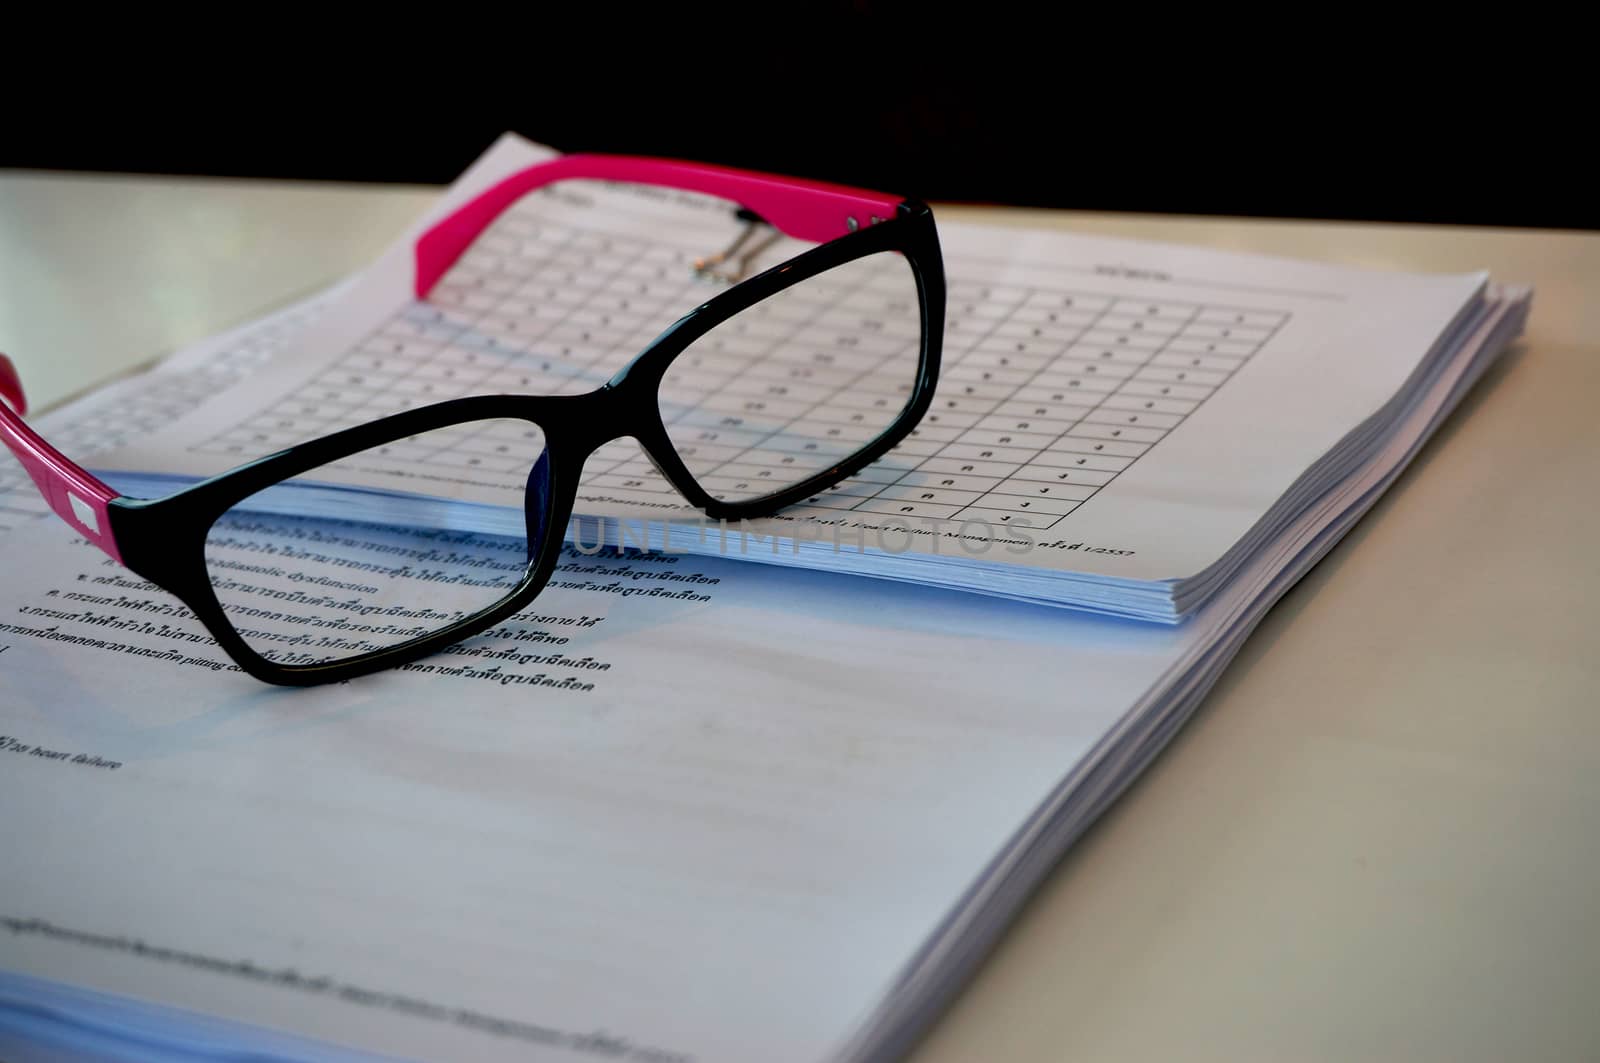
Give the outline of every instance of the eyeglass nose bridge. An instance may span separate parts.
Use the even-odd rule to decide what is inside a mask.
[[[660,374],[636,371],[622,374],[595,391],[561,399],[571,410],[564,422],[569,431],[562,436],[561,465],[580,469],[593,453],[607,444],[622,439],[634,439],[654,469],[692,505],[703,508],[716,502],[700,486],[678,457],[655,403]],[[616,431],[614,426],[628,425],[628,431]]]

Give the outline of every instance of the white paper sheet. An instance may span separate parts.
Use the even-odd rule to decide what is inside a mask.
[[[670,531],[684,547],[938,583],[958,565],[991,566],[960,584],[982,590],[1014,570],[1160,583],[1196,576],[1245,536],[1303,473],[1390,401],[1484,286],[1483,275],[1425,276],[1359,271],[1286,260],[1060,234],[941,225],[951,297],[945,368],[934,408],[913,437],[861,476],[775,522],[781,534],[819,542],[772,557],[762,540],[700,545],[697,531],[664,525],[694,515],[628,439],[602,449],[589,462],[577,511],[626,523],[654,543]],[[569,393],[597,387],[662,328],[708,294],[682,260],[723,247],[737,228],[730,216],[682,197],[657,200],[586,184],[576,196],[557,187],[519,205],[464,258],[424,305],[413,302],[411,246],[398,244],[282,361],[270,384],[239,388],[102,466],[191,477],[407,406],[467,394],[504,391]],[[780,396],[746,394],[750,379],[705,401],[747,435],[871,399],[859,379],[803,416]],[[546,156],[544,150],[507,137],[449,195],[458,203],[497,175]],[[465,492],[485,504],[520,505],[520,483]],[[759,438],[729,460],[742,476],[762,476]],[[798,249],[783,240],[762,259],[770,263]],[[586,288],[575,260],[604,277]],[[782,408],[752,412],[753,399]]]
[[[19,1000],[107,1016],[163,1042],[295,1056],[295,1035],[389,1056],[484,1059],[813,1060],[827,1057],[851,1035],[1009,838],[1009,859],[1029,860],[1046,851],[1017,844],[1017,828],[1077,830],[1128,777],[1113,769],[1075,815],[1045,820],[1040,803],[1140,705],[1183,718],[1182,701],[1151,705],[1148,692],[1181,665],[1203,689],[1220,665],[1203,653],[1221,627],[1156,629],[932,591],[692,557],[570,558],[551,590],[501,631],[404,670],[313,692],[263,689],[237,672],[173,605],[51,523],[33,523],[4,541],[17,576],[0,599],[0,846],[0,1007]],[[64,982],[274,1030],[186,1022],[84,999]],[[966,961],[943,955],[914,969],[917,981],[955,978]],[[1029,879],[1013,869],[990,883],[1002,893]],[[1235,586],[1228,613],[1244,611],[1251,589]],[[877,1022],[911,1029],[891,1007]],[[984,935],[944,939],[970,950]]]
[[[231,669],[192,624],[56,523],[33,523],[6,540],[21,565],[0,613],[0,791],[7,859],[0,868],[0,998],[107,1016],[65,990],[39,994],[25,978],[41,978],[270,1029],[268,1035],[122,1010],[121,1020],[152,1038],[265,1050],[295,1035],[390,1055],[430,1058],[808,1060],[859,1052],[916,1027],[902,1009],[926,1008],[941,992],[890,993],[898,977],[935,985],[957,977],[1052,850],[1041,838],[1080,829],[1167,732],[1188,710],[1264,603],[1256,595],[1291,553],[1310,564],[1323,522],[1370,493],[1484,361],[1458,358],[1386,463],[1355,482],[1196,624],[1166,630],[922,589],[691,557],[575,558],[535,608],[498,632],[404,670],[310,692],[264,689]],[[1479,331],[1503,343],[1521,316],[1511,305]],[[969,930],[949,934],[956,899]]]
[[[193,625],[51,523],[19,529],[6,544],[31,560],[8,586],[0,644],[0,806],[7,808],[0,967],[394,1055],[487,1059],[608,1058],[540,1044],[543,1034],[485,1033],[490,1019],[556,1031],[555,1045],[602,1030],[629,1042],[637,1059],[819,1060],[850,1028],[1042,793],[1139,695],[1181,644],[1181,635],[952,594],[705,559],[580,560],[584,569],[499,634],[403,670],[325,689],[271,690],[233,670]],[[691,602],[652,573],[681,565],[714,580]],[[573,681],[568,687],[523,685],[534,676]],[[286,981],[289,969],[325,988]]]

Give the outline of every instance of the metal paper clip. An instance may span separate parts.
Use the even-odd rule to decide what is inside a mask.
[[[729,283],[739,282],[748,274],[752,262],[757,256],[777,242],[781,234],[752,211],[741,209],[737,215],[745,224],[729,246],[722,251],[707,257],[696,259],[693,264],[695,275],[701,279]],[[752,246],[744,248],[759,227],[770,230]],[[721,269],[716,268],[735,256],[739,256],[731,268]]]

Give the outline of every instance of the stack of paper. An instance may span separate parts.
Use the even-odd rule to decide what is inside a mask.
[[[587,464],[572,539],[584,544],[641,545],[861,574],[1170,623],[1192,612],[1321,498],[1386,455],[1411,408],[1480,327],[1517,298],[1492,291],[1484,275],[1428,276],[1382,273],[1187,248],[942,224],[951,298],[941,390],[917,434],[852,481],[759,526],[707,527],[629,440],[606,447]],[[411,243],[403,241],[282,358],[270,379],[244,385],[100,464],[106,478],[129,495],[157,495],[280,447],[417,403],[479,392],[568,393],[596,388],[707,291],[688,268],[630,275],[623,296],[606,293],[608,270],[582,291],[583,273],[552,294],[562,302],[482,293],[515,260],[518,280],[567,266],[574,244],[614,246],[618,261],[669,262],[727,243],[736,219],[615,188],[575,196],[535,195],[489,232],[424,305],[413,300]],[[523,529],[522,485],[461,487],[460,470],[442,462],[430,472],[453,479],[453,495],[468,501],[455,526],[514,535]],[[538,148],[506,141],[451,193],[456,201],[543,155]],[[328,509],[383,520],[383,479],[368,475],[324,503]],[[750,395],[735,386],[717,400],[748,421]],[[801,246],[780,240],[763,261],[779,262]]]
[[[710,1061],[898,1059],[972,970],[1031,889],[1188,717],[1265,610],[1365,512],[1523,323],[1528,298],[1471,279],[1398,277],[1132,243],[945,227],[954,302],[941,403],[913,441],[850,489],[821,500],[802,517],[914,529],[912,550],[750,547],[747,558],[572,551],[534,607],[507,624],[424,662],[332,688],[270,690],[239,674],[180,609],[51,522],[24,520],[1,540],[16,577],[0,595],[0,789],[12,858],[0,865],[0,1056],[9,1059],[365,1058]],[[399,255],[381,262],[239,388],[97,466],[193,478],[274,425],[308,436],[396,397],[285,418],[360,356],[362,340],[407,321]],[[1095,325],[1134,305],[1188,315],[1097,401],[1102,418],[1153,384],[1189,403],[1140,433],[1088,415],[1016,448],[1032,383],[1073,371],[1104,336],[1054,337],[1028,381],[1004,379],[984,336],[1026,346],[1034,299],[1097,299]],[[593,473],[584,510],[618,535],[658,500],[626,447]],[[1126,461],[1043,519],[1024,486],[1107,454]],[[941,549],[910,518],[974,519],[988,513],[996,555]],[[91,410],[115,436],[154,389],[132,380]],[[538,153],[507,140],[470,174],[453,199]],[[1222,313],[1246,316],[1230,337],[1184,333],[1218,325]],[[487,496],[466,510],[493,532],[498,501]],[[1102,619],[1087,610],[1174,620],[1177,626]],[[222,364],[241,335],[188,364]],[[922,500],[927,477],[969,479]],[[1067,609],[997,600],[996,595],[1081,606]],[[51,417],[47,432],[74,423],[71,408]]]

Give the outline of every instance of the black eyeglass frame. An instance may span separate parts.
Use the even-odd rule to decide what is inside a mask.
[[[268,683],[302,686],[347,680],[412,661],[486,630],[520,611],[541,592],[559,563],[585,460],[603,444],[632,435],[659,471],[693,505],[715,521],[764,518],[833,486],[880,458],[910,433],[930,407],[939,374],[947,288],[933,212],[924,202],[904,200],[894,216],[823,243],[728,288],[678,319],[599,389],[577,396],[489,395],[458,398],[394,414],[273,453],[157,500],[112,498],[105,508],[122,561],[129,569],[181,599],[241,670]],[[529,421],[544,433],[549,488],[536,519],[531,499],[525,500],[530,548],[537,549],[522,580],[501,599],[474,615],[413,640],[338,661],[294,665],[275,662],[253,649],[235,629],[213,589],[203,553],[210,528],[231,508],[268,487],[334,461],[423,432],[491,418]],[[716,499],[695,480],[673,446],[660,412],[658,395],[663,376],[676,357],[707,332],[750,307],[794,285],[852,261],[880,252],[902,253],[913,274],[920,305],[921,341],[916,379],[906,408],[884,431],[855,454],[793,486],[757,498],[731,502]]]

